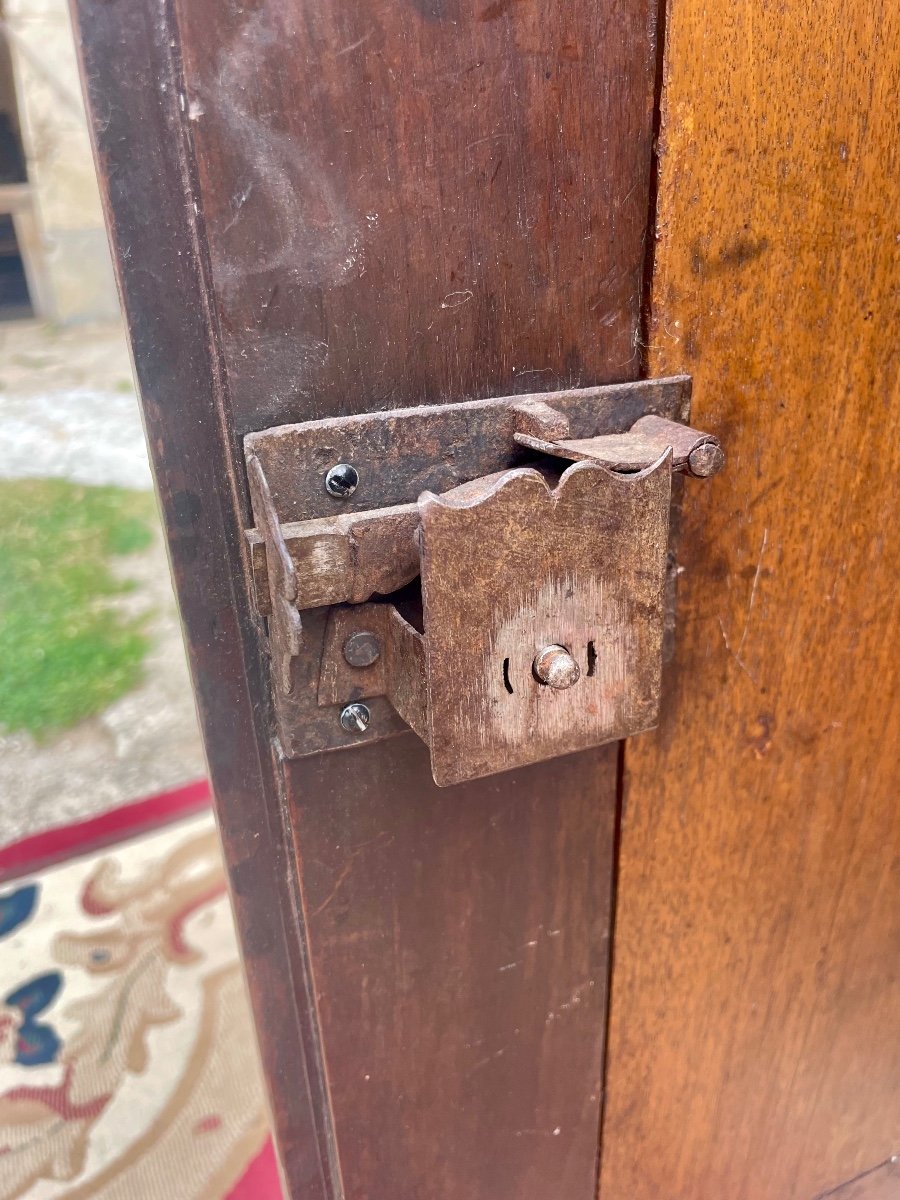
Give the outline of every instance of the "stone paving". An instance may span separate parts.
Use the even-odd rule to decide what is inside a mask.
[[[123,573],[137,585],[125,603],[153,613],[148,627],[151,643],[142,684],[102,713],[38,745],[27,733],[0,737],[0,844],[199,778],[206,772],[162,537],[159,531],[151,551],[121,559]],[[0,478],[61,477],[82,483],[107,484],[150,490],[152,483],[124,333],[119,325],[58,329],[35,322],[0,323]]]

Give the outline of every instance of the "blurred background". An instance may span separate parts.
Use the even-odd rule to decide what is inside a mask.
[[[71,25],[65,0],[5,0],[0,9],[0,459],[0,585],[4,614],[0,635],[0,825],[7,840],[203,776],[204,767],[108,247],[88,136]]]
[[[93,167],[71,24],[65,0],[0,0],[0,810],[0,1200],[164,1196],[267,1200],[279,1191],[195,713]]]

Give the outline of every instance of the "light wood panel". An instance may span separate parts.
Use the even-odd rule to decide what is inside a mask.
[[[900,941],[897,656],[898,593],[897,484],[900,413],[897,392],[898,178],[896,109],[900,10],[892,0],[710,6],[703,0],[673,0],[668,22],[656,255],[649,364],[652,374],[686,370],[695,376],[694,424],[721,435],[730,457],[724,474],[687,494],[682,542],[677,659],[660,731],[628,743],[601,1191],[602,1200],[803,1200],[835,1188],[900,1148]]]

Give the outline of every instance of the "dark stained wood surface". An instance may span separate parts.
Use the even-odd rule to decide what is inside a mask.
[[[602,1050],[615,793],[615,746],[466,785],[439,790],[432,784],[427,747],[410,735],[352,753],[321,756],[291,765],[292,811],[346,1200],[454,1200],[458,1197],[512,1200],[594,1200]]]
[[[896,100],[900,86],[900,7],[886,0],[777,6],[754,0],[719,13],[701,0],[678,0],[671,8],[650,367],[653,374],[687,369],[695,375],[693,423],[722,436],[729,464],[718,478],[685,493],[676,660],[659,733],[629,742],[618,896],[601,1200],[812,1200],[900,1150],[900,717],[898,678],[900,543],[897,538],[900,429],[897,214],[900,203]],[[896,1170],[871,1177],[873,1196],[900,1197]]]
[[[647,215],[654,54],[649,0],[578,0],[550,6],[530,0],[375,0],[355,5],[274,0],[248,7],[233,0],[175,0],[182,36],[187,108],[203,191],[203,210],[236,425],[240,433],[285,420],[635,378],[639,362],[636,339]]]
[[[267,0],[248,8],[229,0],[77,0],[92,115],[113,238],[189,643],[281,1155],[294,1200],[543,1200],[594,1196],[616,752],[593,752],[447,794],[432,785],[425,749],[411,736],[295,764],[272,774],[267,684],[240,554],[240,528],[250,526],[239,436],[267,425],[365,410],[631,379],[639,372],[638,323],[649,185],[655,4],[583,0],[552,9],[525,0],[429,0],[361,5]]]
[[[185,634],[238,926],[282,1160],[293,1195],[308,1200],[329,1200],[336,1195],[318,1048],[310,1035],[308,977],[296,920],[296,878],[282,823],[263,697],[267,686],[241,560],[242,531],[250,519],[233,458],[228,396],[209,310],[201,231],[194,208],[190,158],[182,134],[175,32],[161,7],[124,0],[78,0],[74,13],[81,38],[82,67],[102,191]]]

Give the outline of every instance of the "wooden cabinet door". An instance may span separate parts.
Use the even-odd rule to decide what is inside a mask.
[[[898,1197],[898,952],[896,403],[897,13],[889,3],[777,7],[765,0],[715,10],[697,0],[574,0],[564,5],[525,0],[256,0],[74,0],[98,164],[196,689],[287,1195],[297,1200],[589,1200],[685,1200],[806,1200]],[[664,717],[655,734],[444,790],[433,786],[425,747],[411,734],[348,751],[289,760],[273,733],[266,631],[253,606],[244,531],[252,526],[242,436],[284,422],[618,381],[679,371],[695,375],[694,423],[721,436],[730,457],[724,474],[688,495],[680,525],[676,657],[667,669]],[[614,942],[609,1060],[604,1058],[611,933]]]
[[[603,1200],[894,1200],[900,1193],[895,1155],[900,1149],[900,808],[898,673],[898,284],[897,94],[900,83],[900,9],[892,3],[707,5],[696,0],[673,0],[667,26],[648,366],[653,373],[688,369],[695,380],[694,421],[723,435],[729,467],[686,504],[681,535],[677,648],[660,730],[626,745],[601,1193]]]
[[[560,7],[491,0],[264,1],[246,6],[220,0],[80,0],[76,7],[97,158],[174,568],[286,1188],[296,1200],[541,1200],[562,1195],[587,1200],[596,1192],[618,755],[615,744],[468,785],[436,789],[424,745],[411,734],[350,751],[287,760],[271,726],[265,629],[252,608],[243,535],[251,520],[241,436],[280,423],[382,409],[629,380],[638,377],[640,308],[650,187],[655,41],[652,1],[578,0]]]

